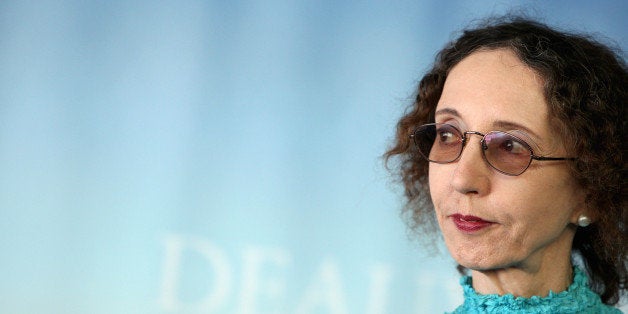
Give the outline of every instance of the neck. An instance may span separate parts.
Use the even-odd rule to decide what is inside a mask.
[[[544,297],[548,296],[550,291],[559,292],[566,290],[572,282],[573,276],[571,264],[565,266],[559,271],[548,271],[530,272],[526,270],[518,268],[510,268],[497,270],[483,271],[472,271],[473,283],[473,288],[480,294],[496,294],[500,295],[511,294],[517,297],[524,297],[528,298],[534,296]]]
[[[528,298],[534,296],[544,297],[548,296],[550,291],[557,293],[566,290],[570,285],[573,279],[573,271],[570,256],[570,246],[566,248],[557,248],[554,250],[547,250],[544,254],[540,254],[528,260],[524,263],[502,268],[483,270],[472,270],[473,286],[477,293],[482,294],[496,294],[500,295],[511,294],[517,297],[524,297]]]

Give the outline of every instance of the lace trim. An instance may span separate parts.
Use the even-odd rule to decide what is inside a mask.
[[[577,267],[574,267],[574,279],[572,284],[565,291],[558,293],[551,291],[547,297],[541,297],[535,296],[528,298],[520,297],[516,297],[511,294],[503,295],[492,294],[486,295],[480,295],[472,288],[472,279],[469,275],[461,278],[460,283],[463,288],[465,301],[454,313],[622,313],[617,309],[606,305],[602,303],[600,297],[588,287],[588,279],[584,272]]]

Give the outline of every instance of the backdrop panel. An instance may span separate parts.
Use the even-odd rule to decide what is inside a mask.
[[[440,47],[473,18],[520,9],[540,16],[553,25],[606,34],[626,50],[626,1],[483,1],[405,1],[391,2],[313,1],[7,1],[0,2],[0,268],[0,310],[5,313],[433,313],[452,309],[462,300],[453,261],[444,254],[429,256],[428,250],[407,238],[407,230],[399,214],[404,200],[379,159],[393,136],[395,122],[410,101],[415,84]]]

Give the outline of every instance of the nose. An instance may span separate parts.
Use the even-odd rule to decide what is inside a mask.
[[[490,189],[490,177],[492,173],[490,167],[484,159],[481,144],[481,134],[472,132],[469,132],[464,135],[467,137],[466,144],[459,159],[453,163],[455,169],[452,175],[451,182],[453,188],[459,193],[473,195],[484,195],[488,193]],[[470,136],[472,135],[479,135],[477,136]]]

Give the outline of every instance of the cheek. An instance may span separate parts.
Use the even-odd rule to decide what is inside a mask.
[[[544,220],[569,220],[570,215],[579,207],[581,197],[573,185],[568,183],[569,178],[563,176],[563,180],[551,180],[561,178],[555,175],[552,179],[539,183],[527,185],[530,187],[512,195],[518,198],[518,202],[524,210],[523,214],[529,219],[544,223]]]
[[[446,214],[442,212],[444,210],[446,201],[451,198],[450,187],[451,187],[450,183],[447,179],[446,180],[447,176],[443,170],[442,165],[430,163],[429,168],[428,184],[429,188],[429,193],[431,201],[434,207],[436,217],[440,225],[442,218],[442,216]]]
[[[537,186],[533,184],[528,185],[526,189],[517,189],[513,187],[508,191],[502,191],[504,197],[493,198],[490,207],[495,209],[498,216],[505,226],[506,235],[503,239],[522,248],[532,249],[528,246],[536,247],[552,241],[563,233],[569,224],[577,203],[573,190],[554,185],[550,184]]]
[[[446,191],[447,187],[449,184],[445,178],[446,178],[442,170],[442,165],[433,163],[429,163],[428,178],[429,190],[432,200],[437,199],[439,195]]]
[[[500,220],[506,224],[519,228],[531,229],[540,228],[563,216],[564,211],[564,201],[563,196],[559,194],[547,195],[549,193],[541,193],[543,190],[527,187],[522,189],[518,186],[500,187],[495,187],[493,197],[488,199],[486,204]]]
[[[520,212],[512,214],[518,216],[513,219],[521,224],[526,226],[526,230],[536,233],[540,233],[551,232],[557,230],[561,230],[569,224],[574,208],[574,204],[570,198],[565,195],[555,195],[552,197],[541,196],[537,195],[537,199],[529,198],[527,202],[519,202],[520,206]]]

